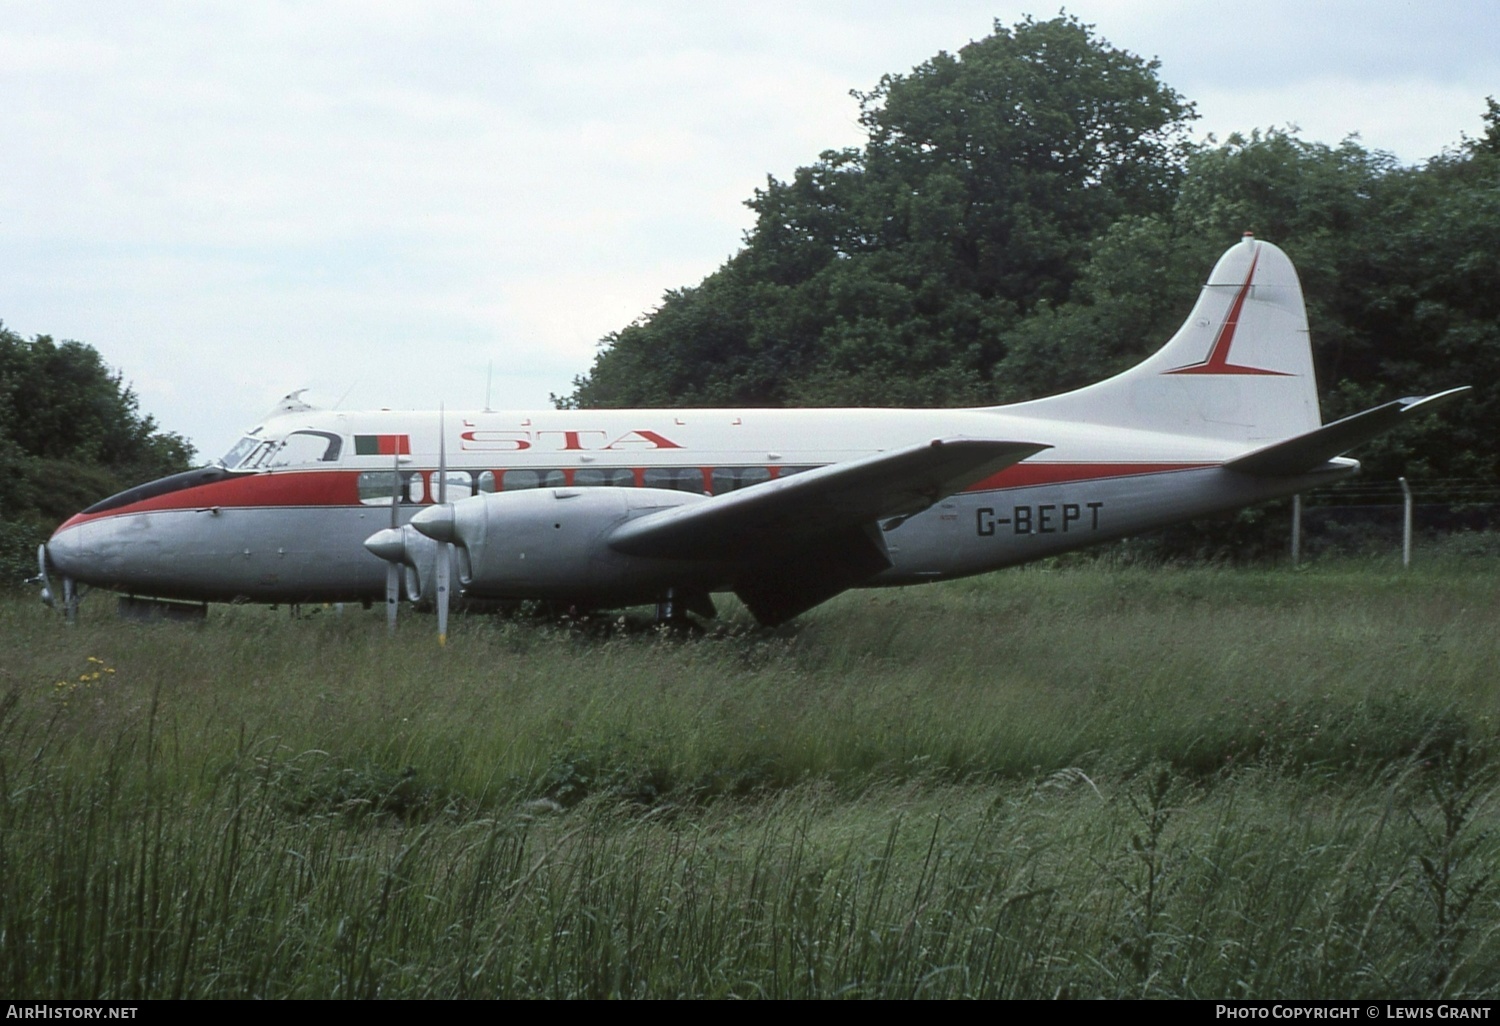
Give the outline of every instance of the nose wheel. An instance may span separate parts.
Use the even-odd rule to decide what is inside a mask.
[[[58,608],[58,596],[52,585],[49,572],[49,563],[46,544],[38,546],[38,576],[34,579],[42,584],[40,598],[48,607]],[[75,582],[71,577],[63,576],[61,580],[62,590],[61,607],[67,623],[76,623],[80,594]]]
[[[66,622],[70,624],[75,624],[77,620],[80,595],[73,578],[64,576],[62,580],[63,588],[63,609]]]

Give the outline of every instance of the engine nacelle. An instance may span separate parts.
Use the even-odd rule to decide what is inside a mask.
[[[653,601],[668,588],[711,590],[722,583],[724,568],[703,561],[654,559],[626,555],[609,548],[608,537],[622,522],[663,509],[703,501],[705,496],[670,490],[602,487],[528,490],[482,494],[423,511],[412,523],[428,537],[453,543],[459,548],[458,571],[465,595],[483,598],[537,598],[570,600],[584,594],[597,601],[627,603]]]

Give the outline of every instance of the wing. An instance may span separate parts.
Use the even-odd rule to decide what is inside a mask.
[[[722,560],[742,567],[731,586],[762,623],[777,624],[852,586],[864,582],[891,565],[878,524],[888,518],[905,518],[1050,446],[1028,442],[955,438],[945,439],[819,468],[692,504],[662,510],[622,524],[608,538],[609,547],[630,555],[670,559]]]

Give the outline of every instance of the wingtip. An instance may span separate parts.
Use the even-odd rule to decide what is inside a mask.
[[[1402,405],[1401,413],[1404,413],[1421,406],[1443,401],[1472,390],[1474,386],[1459,386],[1424,396],[1412,396],[1404,397],[1399,401]]]

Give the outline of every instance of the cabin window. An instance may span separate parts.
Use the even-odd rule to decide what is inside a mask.
[[[711,472],[711,485],[713,494],[718,495],[770,480],[770,471],[762,467],[733,467],[731,468],[714,468]]]
[[[626,468],[584,468],[573,471],[573,486],[578,487],[633,487],[636,481],[633,470]]]
[[[494,471],[487,470],[480,473],[477,484],[479,493],[492,493],[496,491],[496,475]]]
[[[338,460],[342,449],[342,438],[338,435],[326,431],[296,431],[285,437],[266,463],[271,467],[295,466],[321,462],[334,462]]]
[[[392,470],[384,471],[365,471],[358,475],[357,484],[360,503],[365,505],[378,506],[390,506],[394,480],[397,476]],[[396,491],[401,491],[398,483]]]
[[[705,492],[703,472],[701,468],[646,468],[644,475],[644,487],[677,490],[701,494]]]
[[[431,473],[430,492],[433,502],[443,501],[452,502],[475,494],[474,477],[470,471],[446,470],[441,478],[437,470]],[[440,487],[445,479],[446,483],[446,492]]]
[[[559,469],[538,471],[513,469],[504,471],[501,489],[506,491],[539,488],[557,488],[564,487],[566,483],[563,471]]]
[[[782,466],[778,468],[778,479],[792,476],[810,470],[817,468],[813,466],[802,465],[804,466]]]

